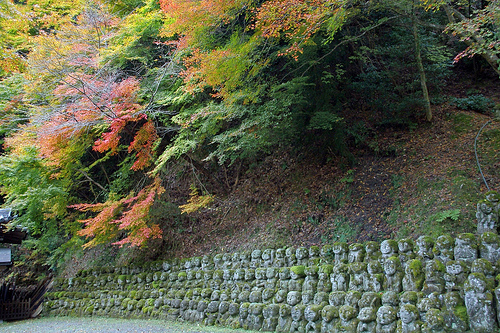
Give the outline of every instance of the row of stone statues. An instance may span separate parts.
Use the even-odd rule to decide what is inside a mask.
[[[304,247],[296,248],[287,248],[256,250],[249,252],[189,258],[181,261],[177,260],[163,261],[147,267],[130,266],[82,271],[76,277],[97,276],[101,274],[116,274],[127,275],[169,272],[184,272],[188,273],[192,271],[216,271],[246,269],[276,268],[298,266],[320,266],[326,264],[344,263],[348,264],[360,262],[370,263],[377,260],[382,266],[387,259],[397,257],[403,269],[411,259],[418,259],[423,263],[435,259],[445,264],[449,261],[459,261],[468,264],[479,258],[485,259],[495,265],[500,258],[500,237],[496,234],[489,231],[478,236],[466,233],[458,235],[454,238],[446,234],[434,239],[423,235],[415,241],[411,239],[393,240],[385,240],[379,244],[371,241],[363,244],[358,243],[350,244],[340,242],[321,247],[313,246],[308,249]]]

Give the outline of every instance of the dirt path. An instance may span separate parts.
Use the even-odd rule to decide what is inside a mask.
[[[133,333],[203,333],[207,332],[214,333],[232,333],[243,332],[243,330],[233,330],[224,328],[200,326],[192,324],[175,323],[161,320],[129,320],[109,318],[69,318],[54,317],[13,322],[5,322],[0,324],[0,333]]]

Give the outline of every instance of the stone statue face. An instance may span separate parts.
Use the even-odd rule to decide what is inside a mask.
[[[299,247],[296,251],[296,258],[300,260],[308,257],[308,252],[306,248],[304,247]]]
[[[240,307],[238,303],[230,303],[229,308],[228,306],[228,311],[231,316],[234,316],[238,314],[239,312]]]
[[[285,290],[280,290],[276,293],[275,297],[275,301],[276,303],[280,303],[284,302],[287,298],[287,294]]]
[[[220,291],[218,290],[214,290],[216,291],[213,291],[211,295],[211,299],[212,301],[219,300],[220,298]]]
[[[255,290],[250,293],[249,300],[252,303],[260,303],[262,299],[262,292],[259,290]]]
[[[262,259],[265,260],[269,260],[271,259],[271,255],[272,253],[271,249],[265,249],[263,253],[262,254]]]
[[[247,302],[249,299],[250,292],[246,290],[242,291],[239,295],[238,300],[240,301],[240,303]]]
[[[384,270],[387,275],[393,275],[396,273],[397,269],[397,265],[395,260],[391,259],[387,259],[384,264]]]
[[[289,305],[285,304],[284,304],[280,306],[279,313],[280,317],[289,317],[291,312],[291,307]]]
[[[391,307],[387,306],[384,306],[380,307],[377,313],[377,323],[381,324],[382,325],[387,325],[395,321],[396,319],[396,311]]]
[[[379,274],[381,271],[381,267],[379,262],[373,260],[369,262],[367,266],[367,270],[368,274],[372,275],[375,274]]]
[[[262,298],[263,300],[267,300],[271,299],[274,295],[274,290],[269,288],[267,288],[263,290],[262,294]]]
[[[298,321],[302,319],[303,318],[304,310],[304,306],[302,305],[296,305],[292,307],[291,312],[292,319],[295,321]]]
[[[276,258],[279,259],[284,259],[285,257],[285,250],[281,248],[276,250]]]
[[[279,277],[281,280],[285,280],[290,279],[290,269],[287,267],[283,267],[285,268],[280,269],[279,273]]]
[[[240,261],[239,257],[240,259],[240,254],[237,252],[236,252],[232,254],[232,258],[230,259],[234,262],[233,263],[239,262]]]
[[[365,307],[361,309],[360,309],[357,317],[360,321],[365,322],[370,322],[375,320],[376,318],[376,312],[375,308],[369,307]]]
[[[492,207],[489,205],[485,203],[481,203],[480,205],[480,209],[483,213],[487,214],[491,214],[492,212]]]
[[[330,305],[335,306],[340,306],[344,304],[345,296],[345,292],[341,291],[336,291],[338,292],[334,292],[330,293],[329,297],[329,301]]]
[[[342,321],[348,321],[356,317],[357,312],[355,308],[351,306],[345,305],[343,306],[341,306],[339,310],[339,315]]]
[[[451,310],[452,310],[462,303],[459,295],[458,292],[449,292],[445,294],[444,301],[446,309]]]
[[[315,321],[319,318],[319,314],[316,307],[308,306],[307,306],[304,311],[304,318],[308,321]]]
[[[234,273],[234,280],[238,280],[237,281],[244,279],[245,275],[245,273],[244,269],[236,269]]]
[[[277,269],[273,267],[268,267],[266,271],[266,275],[267,279],[272,279],[276,277],[277,273]]]
[[[229,307],[230,303],[226,301],[222,301],[221,303],[220,301],[219,308],[219,313],[222,314],[226,313],[229,309]]]
[[[408,324],[416,320],[416,312],[413,311],[414,306],[407,304],[405,304],[400,308],[399,315],[401,319],[402,322]]]
[[[314,296],[313,303],[318,305],[322,303],[323,302],[327,302],[328,300],[328,294],[323,292],[317,292]]]
[[[295,251],[296,251],[295,249],[290,247],[291,248],[287,248],[285,252],[286,256],[286,257],[291,258],[294,254],[295,256]]]
[[[451,275],[457,275],[463,272],[463,267],[459,263],[454,261],[451,261],[447,263],[446,268],[446,272]]]
[[[338,317],[338,313],[337,309],[334,306],[328,305],[324,307],[321,312],[322,319],[327,322],[331,322],[333,319]]]
[[[302,297],[301,292],[297,291],[290,291],[287,296],[287,304],[291,306],[294,306],[300,302]]]
[[[249,304],[247,303],[242,303],[239,309],[239,317],[243,319],[247,318],[248,316],[249,309],[248,308]]]
[[[311,257],[311,258],[319,256],[320,252],[319,254],[319,248],[317,247],[310,247],[309,250],[309,257]]]
[[[207,302],[203,301],[200,301],[197,306],[197,310],[198,312],[202,312],[206,309],[208,305]]]
[[[257,280],[261,280],[265,279],[265,269],[261,268],[257,268],[255,271],[255,277]]]
[[[245,280],[248,281],[252,281],[255,277],[255,273],[253,269],[246,269],[245,272]]]
[[[253,250],[251,255],[252,259],[260,259],[262,255],[262,251],[257,249],[258,250]]]
[[[313,299],[313,293],[310,291],[304,291],[302,294],[302,304],[304,304],[305,305],[310,303]]]
[[[388,240],[384,240],[381,244],[380,247],[381,253],[386,254],[392,253],[393,251],[392,247],[391,246],[389,241]]]
[[[221,263],[223,258],[222,254],[219,254],[215,255],[215,256],[213,260],[215,264],[219,264]]]

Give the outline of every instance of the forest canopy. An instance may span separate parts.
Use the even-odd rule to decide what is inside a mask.
[[[327,0],[147,0],[95,1],[1,0],[0,5],[0,130],[3,143],[0,165],[0,186],[4,206],[13,208],[19,216],[16,223],[28,227],[36,241],[33,246],[55,266],[67,247],[105,244],[144,246],[149,240],[169,237],[172,221],[182,221],[181,212],[189,213],[211,204],[216,197],[225,195],[236,188],[241,166],[280,149],[310,149],[322,155],[333,154],[351,162],[350,147],[363,136],[356,115],[364,111],[377,126],[412,127],[421,119],[432,121],[432,97],[438,93],[453,64],[473,58],[494,75],[500,75],[500,1],[393,0],[389,1]],[[191,190],[178,196],[183,170],[193,171]]]

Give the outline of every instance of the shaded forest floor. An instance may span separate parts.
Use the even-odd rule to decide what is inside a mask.
[[[63,275],[70,276],[79,269],[111,262],[122,264],[132,261],[144,261],[175,257],[186,257],[270,247],[320,245],[337,241],[360,242],[390,238],[418,237],[423,234],[434,236],[447,232],[452,234],[476,231],[475,215],[477,202],[484,197],[487,189],[479,173],[474,150],[474,140],[480,129],[489,120],[478,139],[478,155],[487,183],[491,189],[500,189],[500,121],[496,120],[500,104],[500,86],[497,78],[480,81],[463,77],[445,90],[433,107],[433,119],[430,123],[418,118],[410,127],[370,127],[370,116],[352,112],[352,116],[363,119],[362,140],[351,146],[351,163],[344,157],[319,153],[315,150],[295,152],[291,150],[278,151],[250,165],[230,169],[226,178],[228,191],[218,195],[211,206],[175,221],[169,221],[164,229],[165,239],[151,243],[146,249],[119,249],[100,246],[75,256],[67,262]],[[454,98],[466,98],[472,95],[482,95],[495,102],[497,106],[483,113],[458,108]],[[171,197],[185,197],[189,190],[189,183],[183,184],[171,182]],[[234,169],[239,171],[235,176]]]
[[[488,120],[492,120],[482,131],[477,143],[479,160],[490,189],[498,189],[500,182],[500,124],[493,113],[484,114],[469,110],[460,110],[453,102],[453,98],[465,98],[472,93],[483,95],[499,103],[500,89],[497,81],[473,81],[461,80],[461,86],[450,87],[445,100],[433,106],[433,119],[430,124],[422,120],[412,128],[367,129],[368,136],[351,150],[355,161],[349,167],[341,157],[325,161],[320,157],[308,153],[294,154],[289,151],[269,156],[245,173],[237,188],[225,198],[218,200],[214,207],[197,217],[191,230],[185,232],[176,252],[177,256],[192,256],[214,251],[221,252],[272,246],[295,246],[331,243],[335,241],[359,242],[389,238],[417,237],[422,234],[434,236],[444,233],[476,232],[475,215],[477,201],[483,198],[487,190],[478,170],[474,147],[474,140],[480,129]]]

